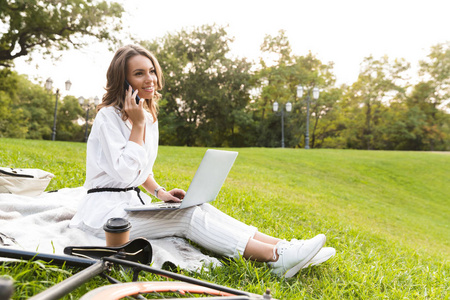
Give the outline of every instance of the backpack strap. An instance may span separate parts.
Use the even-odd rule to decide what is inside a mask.
[[[16,172],[16,169],[11,168],[10,167],[11,171],[6,171],[5,169],[7,168],[0,168],[0,173],[2,174],[11,176],[16,177],[33,178],[35,177],[33,175],[23,174],[19,174],[17,170]]]

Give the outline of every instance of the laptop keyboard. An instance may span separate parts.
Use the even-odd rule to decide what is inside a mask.
[[[157,204],[157,206],[160,208],[177,208],[179,207],[181,203],[170,203],[162,202]]]

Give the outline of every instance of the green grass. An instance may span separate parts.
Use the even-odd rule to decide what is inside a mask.
[[[258,227],[261,232],[283,238],[309,238],[319,233],[327,234],[327,245],[337,248],[337,257],[319,266],[307,269],[288,281],[271,275],[265,264],[241,260],[232,261],[222,258],[223,267],[195,274],[178,269],[180,273],[224,285],[261,294],[269,287],[276,299],[448,299],[450,294],[450,179],[450,154],[440,153],[337,150],[318,150],[243,148],[238,150],[239,155],[220,194],[214,205],[240,220]],[[47,190],[82,186],[85,175],[85,144],[26,140],[0,139],[0,166],[43,169],[56,174]],[[179,147],[160,147],[159,154],[154,170],[159,183],[168,188],[180,187],[186,189],[206,149]],[[14,263],[0,266],[0,274],[8,274],[16,280],[15,299],[23,299],[69,276],[71,269],[62,271],[48,264],[28,263],[25,268],[32,276],[24,276]],[[73,292],[67,299],[76,299],[88,290],[106,282],[102,279],[95,279]],[[126,276],[117,271],[118,276]]]

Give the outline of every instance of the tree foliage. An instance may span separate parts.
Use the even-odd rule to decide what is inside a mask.
[[[79,47],[87,43],[81,38],[92,37],[101,41],[115,41],[114,32],[121,29],[120,19],[124,9],[118,3],[106,1],[96,2],[89,0],[53,0],[49,1],[29,0],[0,0],[0,66],[10,66],[15,58],[29,55],[32,51],[40,49],[49,54],[53,49],[61,50],[66,49],[70,46]]]
[[[143,46],[154,52],[162,67],[165,78],[165,85],[159,105],[160,139],[162,144],[217,147],[244,147],[248,146],[269,147],[280,147],[283,129],[286,147],[304,147],[307,117],[309,118],[310,148],[339,148],[401,150],[450,150],[450,43],[440,44],[430,49],[430,53],[420,64],[419,81],[412,85],[406,75],[410,64],[402,59],[390,59],[386,56],[376,58],[369,56],[362,61],[358,79],[351,85],[336,86],[332,63],[324,63],[311,53],[300,55],[293,54],[286,32],[281,31],[275,36],[267,35],[261,45],[261,57],[258,63],[250,63],[245,59],[231,57],[230,48],[233,38],[228,35],[225,27],[205,25],[200,27],[168,34],[158,39],[142,42]],[[55,96],[44,89],[42,84],[33,84],[24,76],[3,68],[0,72],[0,137],[12,137],[42,139],[50,139],[53,123]],[[72,96],[67,96],[58,100],[56,140],[83,141],[86,127],[84,122],[86,111],[80,107],[76,98]],[[55,44],[47,43],[40,45],[50,51],[56,47],[66,47],[77,34],[68,37],[55,39]],[[273,112],[272,108],[275,101],[284,109],[286,102],[292,102],[292,112],[283,112],[283,127],[280,112]],[[64,5],[70,2],[51,2],[49,13],[53,9],[77,11]],[[85,0],[78,0],[76,9],[88,9],[92,2]],[[301,99],[295,95],[299,83],[306,89]],[[0,5],[21,5],[30,1],[7,2],[0,0]],[[319,99],[311,99],[313,87],[321,89]],[[88,125],[94,116],[91,108]],[[307,116],[307,98],[311,107]],[[8,44],[3,39],[0,48]],[[100,33],[104,28],[98,24]],[[3,9],[0,14],[4,18]]]
[[[19,76],[18,74],[7,69],[0,69],[0,137],[26,138],[27,130],[27,120],[25,114],[24,109],[18,105],[19,98],[17,93],[18,91],[18,86]]]
[[[422,81],[414,87],[414,91],[407,101],[408,107],[415,107],[423,116],[422,120],[423,124],[422,129],[423,135],[421,138],[421,148],[428,150],[442,149],[443,145],[448,142],[450,135],[450,127],[448,110],[450,109],[450,42],[443,44],[439,44],[432,47],[427,59],[420,62],[420,75],[422,75]]]
[[[225,27],[211,26],[206,25],[189,31],[183,30],[175,34],[169,34],[162,38],[154,41],[143,44],[157,56],[165,75],[165,88],[163,92],[163,99],[160,104],[161,133],[161,142],[179,145],[234,146],[245,145],[245,137],[243,129],[249,121],[245,109],[250,99],[248,91],[251,77],[250,72],[251,64],[245,60],[229,58],[229,44],[233,39],[227,35]]]
[[[80,105],[77,98],[73,96],[66,96],[63,100],[58,107],[57,116],[57,139],[67,141],[84,141],[84,134],[85,124],[81,126],[78,122],[79,119],[83,119],[86,123],[85,116],[85,111]],[[90,114],[89,119],[92,119],[94,115],[92,109],[90,109]],[[87,120],[87,121],[89,125],[89,120]]]
[[[77,120],[83,117],[84,112],[78,103],[77,99],[72,96],[67,96],[62,99],[57,99],[55,94],[47,91],[42,84],[34,84],[24,75],[20,75],[7,69],[0,70],[0,137],[24,138],[33,139],[51,139],[54,116],[55,101],[58,100],[57,121],[57,131],[56,140],[80,141],[84,140],[83,130],[82,126],[78,125]]]
[[[258,124],[256,145],[270,147],[279,146],[281,138],[281,124],[279,115],[272,112],[273,103],[278,102],[283,108],[288,101],[294,105],[291,113],[285,113],[285,121],[286,145],[300,147],[304,145],[304,135],[306,130],[307,98],[314,87],[321,88],[322,95],[318,101],[311,101],[311,107],[310,112],[313,144],[315,143],[317,130],[321,123],[327,119],[330,109],[338,99],[332,91],[335,81],[332,71],[333,63],[325,64],[310,53],[305,56],[292,55],[290,44],[283,30],[274,37],[267,34],[261,47],[263,55],[260,61],[260,70],[256,73],[259,95],[255,100],[254,118]],[[296,99],[296,91],[300,83],[305,89],[305,96],[301,99]],[[326,135],[325,131],[320,133]],[[322,131],[327,129],[322,127]]]
[[[383,131],[382,129],[385,124],[385,114],[388,110],[388,105],[396,99],[404,99],[406,88],[403,84],[406,82],[404,72],[408,70],[409,64],[402,60],[394,60],[392,63],[387,56],[377,59],[370,56],[365,58],[361,66],[361,71],[356,82],[347,90],[346,97],[347,112],[349,112],[349,116],[347,128],[344,133],[347,135],[348,147],[362,149],[384,149],[382,138]]]

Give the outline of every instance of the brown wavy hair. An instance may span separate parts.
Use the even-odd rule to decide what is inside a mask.
[[[157,78],[157,82],[154,97],[151,99],[145,99],[144,107],[153,117],[155,123],[157,119],[157,101],[161,98],[161,94],[156,91],[162,90],[164,84],[163,80],[164,80],[161,68],[155,56],[148,50],[138,45],[127,45],[118,49],[113,58],[107,72],[107,77],[106,92],[103,96],[102,101],[97,107],[97,111],[104,107],[113,106],[119,108],[124,121],[128,119],[128,116],[124,110],[125,91],[126,92],[124,84],[126,77],[129,59],[137,55],[143,55],[150,59],[155,69]]]

